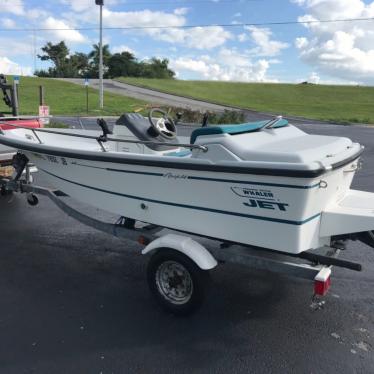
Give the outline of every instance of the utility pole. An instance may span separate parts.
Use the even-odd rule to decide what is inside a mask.
[[[100,6],[100,36],[99,47],[100,51],[99,62],[99,101],[100,109],[104,109],[104,102],[103,81],[103,10],[104,0],[95,0],[95,4],[99,6]]]
[[[37,55],[36,48],[36,31],[37,30],[33,29],[33,52],[34,68],[34,74],[36,71],[36,53]]]

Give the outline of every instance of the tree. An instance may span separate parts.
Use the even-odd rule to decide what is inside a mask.
[[[69,57],[70,52],[64,41],[59,42],[61,43],[53,44],[49,42],[41,49],[45,54],[37,56],[43,61],[49,61],[54,65],[47,70],[40,70],[35,72],[34,74],[41,77],[65,77],[78,78],[87,76],[89,69],[89,59],[87,55],[88,54],[77,52]]]
[[[76,53],[70,57],[69,62],[72,68],[73,73],[75,78],[76,77],[85,77],[88,75],[89,69],[89,58],[87,54],[78,52]]]
[[[49,68],[49,73],[57,77],[64,77],[64,71],[68,62],[69,50],[64,41],[59,42],[61,43],[53,44],[49,42],[43,47],[40,49],[46,54],[37,56],[43,61],[50,61],[54,64],[54,68]]]
[[[169,60],[165,59],[152,58],[150,61],[142,62],[140,64],[140,69],[139,76],[149,78],[154,78],[169,79],[175,76],[175,72],[168,68]]]
[[[93,45],[93,49],[88,55],[80,52],[70,55],[70,52],[64,41],[54,44],[49,42],[41,49],[45,54],[37,56],[43,61],[49,61],[54,65],[46,70],[40,70],[34,72],[36,76],[44,77],[82,78],[86,77],[97,78],[99,73],[99,56],[100,54],[99,45]],[[111,55],[108,45],[103,45],[103,52],[104,76],[112,78],[123,76],[135,77],[158,78],[168,79],[174,78],[175,74],[168,66],[170,62],[166,59],[153,58],[147,61],[138,61],[132,53],[125,51]]]
[[[125,52],[113,54],[108,61],[108,73],[107,71],[108,76],[112,78],[116,77],[125,76],[136,76],[138,69],[138,63],[135,57],[132,53],[125,51]]]

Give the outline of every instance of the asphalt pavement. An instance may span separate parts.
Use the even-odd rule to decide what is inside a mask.
[[[47,199],[42,197],[38,207],[27,206],[24,196],[0,197],[0,246],[2,255],[0,261],[0,374],[43,373],[91,373],[336,373],[374,373],[374,250],[358,242],[352,242],[342,258],[362,263],[365,269],[360,273],[334,267],[330,293],[319,306],[312,302],[312,283],[262,271],[253,271],[241,266],[223,265],[212,271],[211,291],[201,310],[189,318],[176,318],[161,311],[152,299],[148,290],[145,277],[147,259],[138,254],[139,247],[130,242],[122,241],[84,226],[65,215]],[[342,126],[309,124],[299,126],[312,133],[346,136],[365,145],[364,167],[355,178],[354,187],[373,192],[374,156],[374,129],[362,126]],[[37,182],[43,184],[43,176],[37,176]]]

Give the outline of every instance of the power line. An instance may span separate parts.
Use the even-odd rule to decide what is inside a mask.
[[[188,5],[192,4],[207,3],[214,5],[235,3],[244,3],[259,2],[263,2],[266,0],[221,0],[217,1],[209,0],[186,0],[164,1],[143,1],[135,2],[133,1],[129,2],[125,0],[121,1],[117,1],[119,2],[110,6],[115,6],[119,4],[134,6],[139,5],[163,5],[167,4],[168,5],[175,6],[179,4],[184,4]],[[22,2],[19,2],[11,0],[3,0],[3,2],[0,0],[0,5],[26,5]],[[65,5],[57,0],[55,1],[61,5]],[[81,2],[75,2],[79,4]],[[64,4],[68,6],[70,4]]]
[[[222,24],[202,24],[192,25],[164,26],[142,26],[108,27],[103,27],[104,30],[135,30],[158,29],[179,29],[202,28],[218,27],[229,28],[251,26],[272,26],[295,25],[300,24],[304,25],[309,24],[334,23],[363,22],[361,21],[374,21],[374,17],[369,17],[367,18],[355,18],[345,19],[323,20],[294,21],[285,21],[263,22],[246,23]],[[33,28],[14,28],[12,29],[0,28],[0,32],[20,32],[49,31],[91,31],[98,30],[99,27],[53,28]]]
[[[178,0],[174,1],[157,1],[151,2],[153,1],[147,1],[131,2],[123,1],[119,2],[120,4],[127,5],[135,6],[136,5],[171,5],[169,6],[185,5],[187,6],[193,4],[198,4],[203,3],[215,5],[224,4],[243,3],[258,2],[262,2],[265,0],[221,0],[217,1],[207,0]]]

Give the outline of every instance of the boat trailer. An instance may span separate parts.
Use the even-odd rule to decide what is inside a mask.
[[[339,259],[339,254],[344,248],[344,244],[340,241],[333,242],[331,246],[312,252],[303,252],[297,255],[248,246],[244,246],[236,243],[218,241],[213,238],[203,237],[158,226],[135,221],[121,216],[115,223],[110,223],[99,220],[79,211],[69,204],[67,195],[60,191],[34,185],[29,166],[25,161],[16,167],[16,174],[12,179],[0,178],[0,189],[4,194],[15,193],[26,194],[27,202],[34,207],[40,202],[38,196],[44,196],[48,198],[67,215],[90,227],[118,238],[136,242],[144,248],[136,252],[145,255],[150,255],[147,273],[148,283],[153,295],[165,310],[176,315],[187,315],[196,310],[201,304],[206,293],[209,280],[209,271],[215,268],[218,264],[227,263],[239,264],[250,268],[264,270],[311,281],[314,283],[313,300],[327,294],[331,284],[331,275],[333,266],[345,268],[356,271],[362,271],[362,266],[357,263]]]

